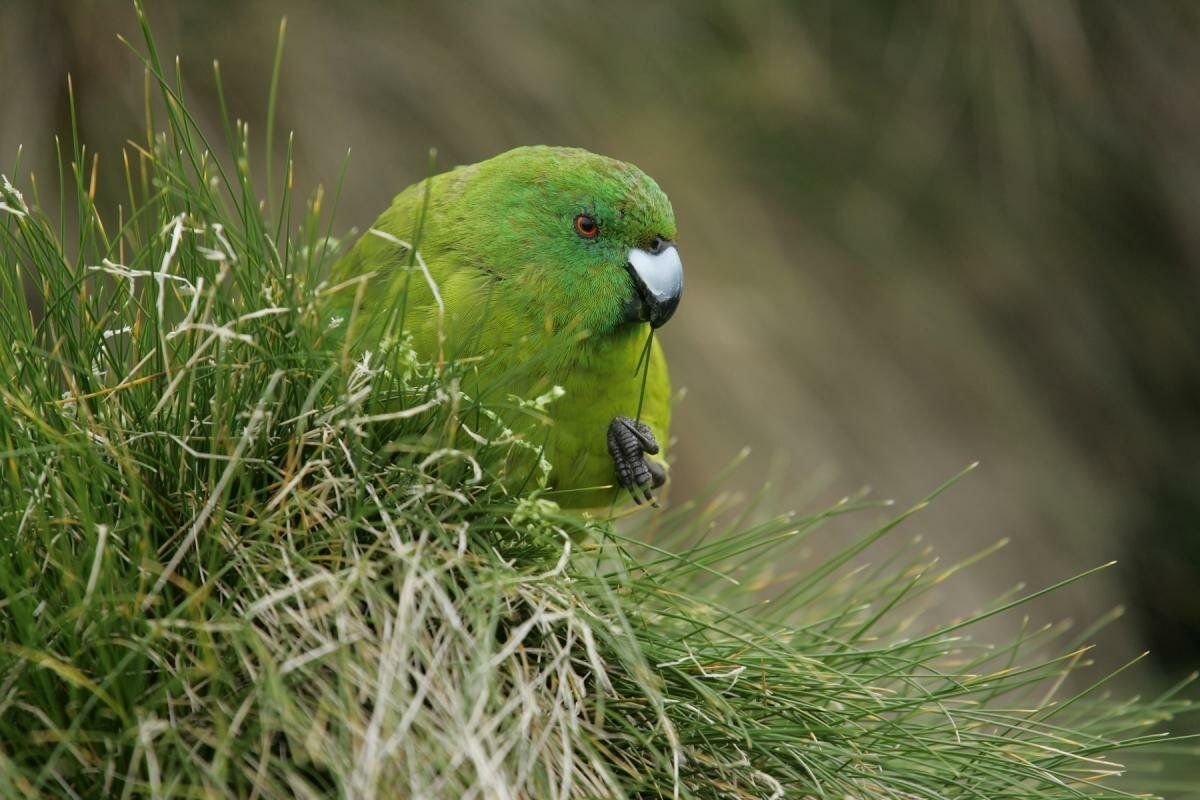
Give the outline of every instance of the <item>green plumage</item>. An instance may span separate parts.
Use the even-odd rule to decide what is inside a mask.
[[[466,359],[470,369],[464,389],[480,399],[502,400],[510,394],[532,398],[559,384],[566,393],[549,407],[550,428],[526,427],[532,441],[544,437],[557,501],[571,507],[605,506],[613,498],[614,466],[606,447],[607,429],[615,416],[641,417],[664,446],[668,434],[670,388],[665,360],[656,339],[651,346],[643,398],[639,364],[652,330],[647,322],[629,321],[629,307],[639,299],[627,265],[629,250],[676,238],[674,215],[668,199],[654,181],[632,165],[573,148],[524,147],[434,176],[402,191],[372,227],[388,236],[367,232],[333,268],[332,285],[373,272],[361,293],[350,287],[335,294],[335,304],[347,315],[357,302],[349,335],[354,350],[374,350],[385,333],[407,330],[421,355],[446,363]],[[438,294],[420,269],[408,269],[414,256],[392,238],[416,244]],[[579,234],[575,221],[584,214],[600,227],[594,239]]]

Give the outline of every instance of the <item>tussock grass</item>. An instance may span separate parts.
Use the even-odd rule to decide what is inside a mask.
[[[917,621],[936,587],[958,571],[913,548],[900,548],[873,567],[858,558],[922,505],[900,514],[827,561],[773,580],[768,563],[836,516],[879,506],[852,499],[821,513],[729,525],[733,513],[717,491],[630,526],[561,512],[534,480],[524,495],[508,495],[494,476],[512,450],[530,447],[505,428],[506,408],[482,406],[460,391],[454,364],[425,363],[401,335],[367,356],[339,345],[320,277],[337,250],[323,193],[297,206],[288,173],[261,204],[252,183],[248,126],[226,120],[224,142],[208,142],[156,53],[144,16],[148,121],[145,141],[129,144],[122,167],[126,200],[110,217],[95,206],[96,162],[77,141],[62,158],[58,218],[41,211],[17,164],[0,191],[0,350],[0,795],[6,797],[414,797],[1057,798],[1130,796],[1112,783],[1130,750],[1152,754],[1166,746],[1159,725],[1188,707],[1172,693],[1151,702],[1113,700],[1096,691],[1062,696],[1065,677],[1087,661],[1085,642],[1063,642],[1063,626],[1031,627],[1016,640],[992,646],[969,639],[970,625],[1071,582],[1013,599],[949,625],[926,630]]]

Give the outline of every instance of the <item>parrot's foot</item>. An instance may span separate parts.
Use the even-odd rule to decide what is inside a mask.
[[[657,454],[660,449],[655,437],[648,425],[624,416],[616,416],[610,425],[608,433],[608,449],[615,465],[618,483],[629,492],[637,503],[648,502],[658,507],[651,490],[663,485],[666,480],[666,467],[659,462],[646,460],[644,456]]]

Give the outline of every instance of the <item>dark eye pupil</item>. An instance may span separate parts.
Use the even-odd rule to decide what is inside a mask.
[[[590,216],[581,214],[575,218],[575,226],[576,230],[580,235],[591,238],[598,233],[598,227],[596,221]]]

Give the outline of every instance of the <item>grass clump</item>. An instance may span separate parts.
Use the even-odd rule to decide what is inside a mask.
[[[1042,593],[924,632],[913,622],[928,592],[954,572],[906,549],[873,569],[851,567],[857,556],[907,517],[903,513],[832,558],[767,587],[765,561],[861,503],[710,533],[727,508],[709,496],[653,518],[654,547],[606,522],[564,513],[539,491],[510,496],[493,476],[510,450],[526,446],[503,428],[505,409],[483,408],[459,390],[453,366],[425,363],[401,337],[362,357],[330,343],[341,323],[324,312],[322,275],[335,251],[322,194],[296,208],[287,174],[274,203],[260,203],[252,186],[247,126],[228,123],[220,149],[206,140],[157,56],[147,28],[148,108],[165,115],[165,129],[128,148],[123,166],[126,200],[112,217],[95,206],[96,163],[77,142],[61,162],[62,212],[52,219],[5,177],[0,197],[0,470],[0,795],[7,797],[410,797],[1060,798],[1129,796],[1111,784],[1126,750],[1159,748],[1158,724],[1187,707],[1171,693],[1151,703],[1057,693],[1086,650],[1068,644],[1059,658],[1039,658],[1061,629],[1043,626],[997,647],[971,642],[963,629]]]

